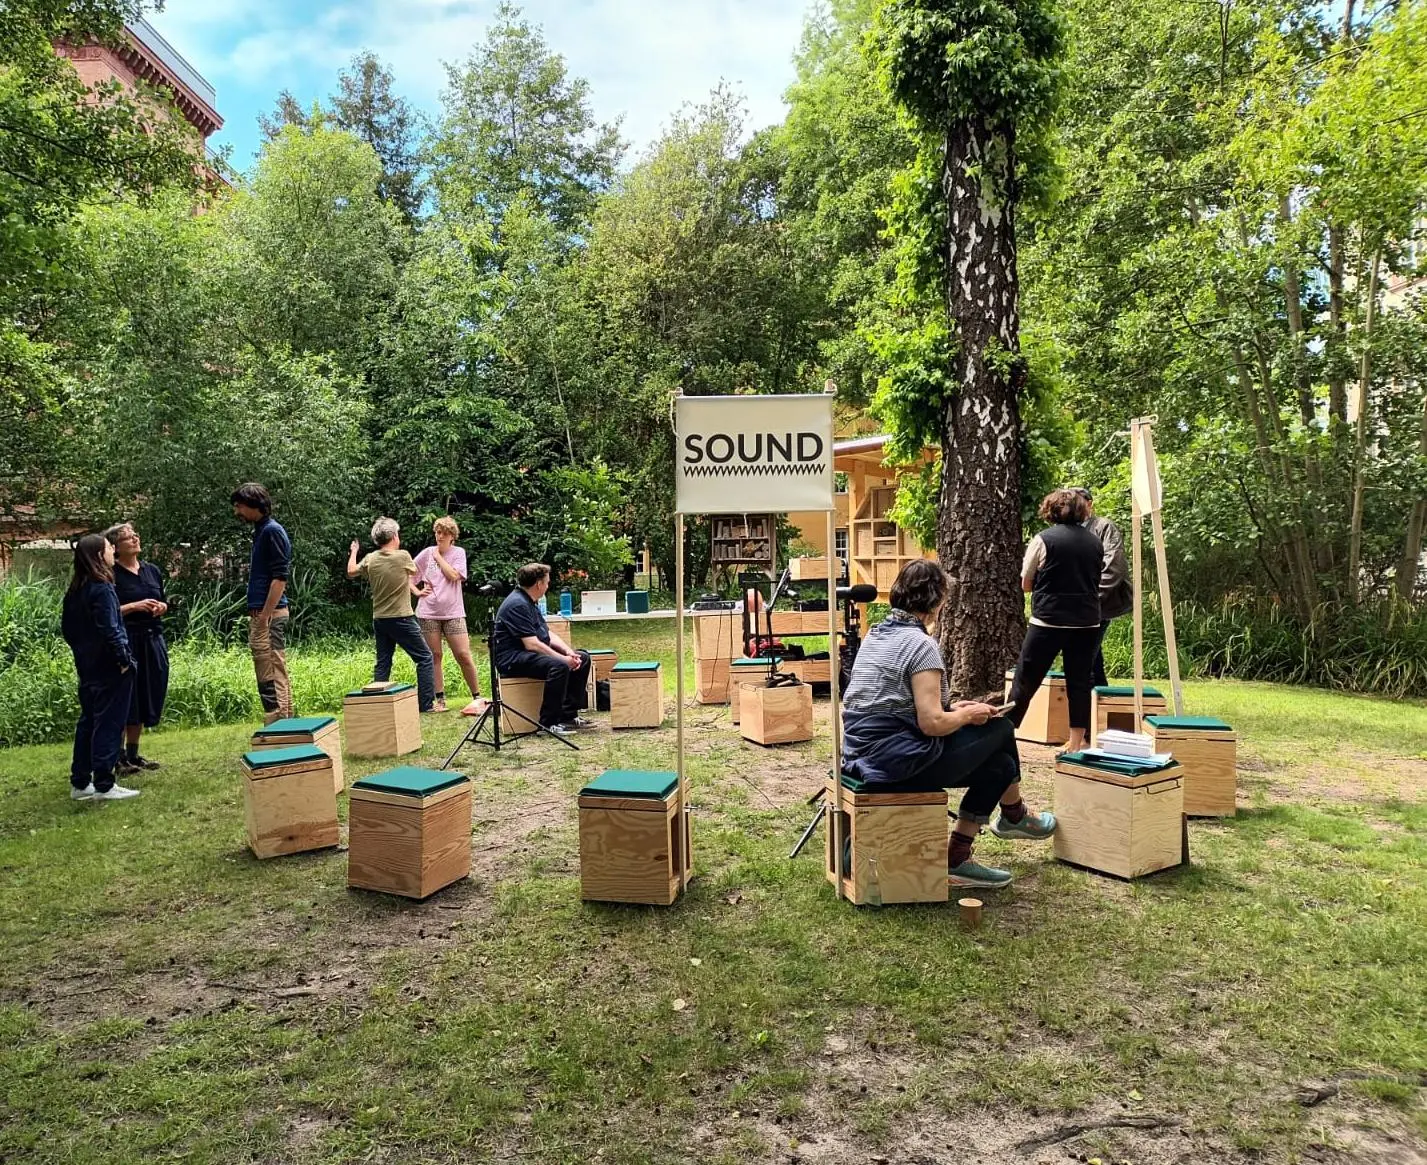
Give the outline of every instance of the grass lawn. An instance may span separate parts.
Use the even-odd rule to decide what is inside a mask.
[[[978,852],[1016,871],[1014,887],[988,894],[984,928],[962,932],[952,907],[857,909],[835,900],[820,871],[819,842],[787,861],[828,761],[826,700],[814,743],[767,751],[739,741],[723,707],[688,711],[696,881],[672,909],[590,906],[579,901],[574,791],[605,767],[673,768],[673,730],[584,734],[579,754],[536,740],[461,754],[475,782],[473,877],[420,904],[347,890],[340,850],[258,863],[246,852],[236,762],[252,726],[158,733],[147,749],[165,768],[133,780],[145,794],[131,803],[79,806],[66,798],[66,747],[0,751],[0,1162],[252,1161],[811,1162],[1341,1162],[1406,1165],[1427,1161],[1427,707],[1224,681],[1186,686],[1190,711],[1225,716],[1241,733],[1239,815],[1190,825],[1193,866],[1129,884],[1055,864],[1048,845],[982,840]],[[666,660],[665,626],[576,627],[578,642]],[[438,764],[468,723],[450,715],[424,719],[428,745],[408,762]],[[1024,748],[1031,800],[1049,801],[1050,750]],[[348,780],[390,765],[347,761]]]

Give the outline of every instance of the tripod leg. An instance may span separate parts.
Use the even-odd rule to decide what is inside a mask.
[[[812,820],[806,828],[797,843],[790,852],[788,856],[790,860],[797,857],[810,839],[819,824],[827,813],[827,804],[824,800],[819,806]]]
[[[500,747],[500,733],[498,713],[499,705],[498,701],[492,701],[464,735],[440,767],[441,771],[447,769],[463,747],[469,743],[492,744],[497,751]],[[493,723],[494,742],[479,740],[479,732],[493,712],[497,713]]]

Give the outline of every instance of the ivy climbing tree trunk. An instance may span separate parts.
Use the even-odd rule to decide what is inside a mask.
[[[957,339],[952,356],[952,381],[956,391],[944,408],[940,436],[942,462],[937,551],[951,583],[941,622],[941,638],[954,693],[976,698],[1000,688],[1005,668],[1015,661],[1024,628],[1019,572],[1021,536],[1019,414],[1017,395],[1019,356],[1019,305],[1013,207],[995,193],[1014,189],[1012,143],[971,119],[948,132],[941,183],[946,213],[945,302]]]

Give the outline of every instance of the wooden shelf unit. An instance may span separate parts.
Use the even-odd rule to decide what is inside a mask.
[[[752,565],[773,568],[776,556],[776,541],[774,516],[770,514],[745,514],[741,515],[716,515],[712,517],[712,566]]]
[[[884,593],[890,588],[900,570],[909,562],[924,557],[924,551],[910,532],[903,530],[886,517],[896,498],[896,485],[873,486],[868,489],[851,521],[851,555],[860,574]]]

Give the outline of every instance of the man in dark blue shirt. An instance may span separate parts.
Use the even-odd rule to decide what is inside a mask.
[[[539,722],[553,733],[563,736],[576,729],[593,726],[591,722],[577,714],[585,705],[591,658],[587,652],[574,650],[550,630],[537,603],[549,588],[550,567],[535,562],[521,567],[517,573],[518,588],[505,598],[497,612],[493,629],[493,646],[497,671],[501,676],[539,678],[545,683]]]
[[[291,569],[292,546],[286,530],[271,517],[272,502],[268,491],[259,483],[245,483],[231,494],[234,515],[255,526],[247,589],[247,605],[250,619],[249,642],[265,724],[294,716],[291,688],[285,660],[285,643],[290,611],[286,591]]]

